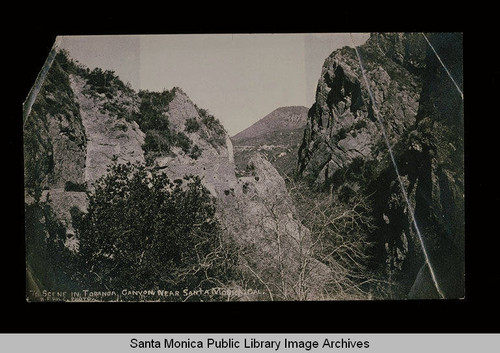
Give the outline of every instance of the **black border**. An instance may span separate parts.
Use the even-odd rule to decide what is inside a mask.
[[[6,102],[10,109],[5,118],[8,124],[3,140],[6,159],[3,169],[8,178],[4,188],[9,197],[5,202],[7,227],[3,233],[0,255],[4,274],[0,291],[3,316],[1,333],[265,333],[485,333],[498,332],[499,295],[494,286],[500,284],[498,269],[498,231],[486,222],[495,219],[500,199],[497,188],[491,188],[496,175],[490,168],[499,157],[495,152],[497,121],[493,121],[498,114],[496,88],[499,82],[499,71],[482,44],[477,43],[477,29],[470,31],[464,27],[470,13],[456,6],[441,12],[424,8],[406,8],[404,4],[387,12],[376,3],[369,6],[351,4],[351,10],[338,9],[334,3],[306,4],[290,3],[276,10],[257,3],[219,5],[195,3],[181,10],[174,6],[166,11],[163,7],[123,14],[119,11],[93,10],[90,4],[82,3],[78,10],[59,8],[22,10],[15,28],[3,33],[9,37],[5,48],[9,63],[4,69],[9,76],[5,83],[9,88]],[[193,33],[252,33],[363,32],[374,31],[453,31],[464,32],[466,144],[466,267],[466,298],[462,300],[428,301],[250,303],[26,303],[25,298],[25,284],[22,141],[22,104],[37,76],[57,35]],[[497,208],[480,208],[485,198],[493,201]],[[481,63],[492,65],[489,69],[477,64],[477,55],[482,57]],[[486,165],[477,157],[485,154],[491,164]],[[489,35],[488,29],[484,27],[479,38]]]

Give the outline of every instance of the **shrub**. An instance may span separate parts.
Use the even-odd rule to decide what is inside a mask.
[[[199,109],[199,113],[202,118],[201,123],[206,127],[208,132],[203,131],[200,135],[215,148],[219,146],[225,146],[226,140],[226,132],[223,126],[218,119],[211,115],[204,109]]]
[[[168,154],[172,151],[172,147],[180,147],[184,153],[188,153],[197,157],[202,154],[198,147],[192,147],[192,141],[182,132],[176,132],[169,129],[163,130],[152,129],[146,132],[144,143],[142,147],[145,152],[149,154],[162,155]]]
[[[142,131],[145,131],[153,129],[162,130],[166,130],[170,128],[168,119],[165,114],[167,112],[169,100],[173,99],[169,91],[158,92],[140,91],[139,96],[141,100],[139,108],[139,112],[134,114],[134,119],[139,125]]]
[[[172,143],[171,144],[171,139],[170,134],[157,130],[147,130],[145,136],[144,143],[142,147],[146,153],[151,152],[167,153],[170,152]]]
[[[87,186],[86,183],[75,183],[71,181],[66,181],[64,188],[65,191],[84,192],[87,190]]]
[[[110,70],[103,70],[100,68],[96,68],[84,75],[90,88],[100,94],[103,94],[109,99],[113,98],[116,94],[118,90],[123,90],[127,91],[130,90],[115,74],[115,72]]]
[[[202,151],[198,145],[194,145],[191,149],[189,155],[191,158],[196,160],[200,155],[201,157]]]
[[[204,115],[206,116],[202,117],[202,122],[208,129],[217,134],[221,134],[225,133],[224,127],[222,125],[218,119],[211,115]]]
[[[56,56],[56,60],[64,71],[69,74],[70,73],[79,75],[85,77],[90,74],[90,69],[79,64],[78,62],[71,59],[69,52],[64,49],[62,49],[57,52]]]
[[[362,119],[358,119],[354,125],[354,127],[352,127],[356,130],[359,130],[367,127],[367,123],[366,120]]]
[[[337,132],[337,136],[339,140],[345,139],[347,136],[347,132],[345,128],[344,127],[340,128]]]
[[[128,131],[128,125],[125,123],[117,123],[113,126],[112,130],[115,131],[120,131],[124,132]]]
[[[77,234],[80,240],[80,249],[82,282],[97,289],[115,289],[126,288],[138,290],[164,288],[180,290],[184,288],[205,288],[211,285],[225,283],[230,276],[235,259],[233,255],[227,256],[223,254],[225,243],[222,238],[220,225],[215,215],[214,201],[207,189],[202,186],[200,178],[191,176],[172,184],[166,175],[138,164],[129,164],[113,165],[107,175],[98,180],[95,190],[89,197],[88,213],[84,215],[77,229]]]
[[[188,118],[185,123],[185,131],[189,133],[193,133],[198,131],[200,129],[200,125],[196,118]]]
[[[123,118],[127,121],[131,121],[130,115],[132,114],[121,104],[114,102],[109,101],[104,103],[100,109],[101,114],[102,113],[106,113],[107,112],[110,116],[119,118]]]
[[[192,148],[192,142],[184,132],[177,132],[171,129],[167,113],[168,109],[168,105],[175,95],[175,89],[170,91],[166,90],[159,92],[140,91],[139,96],[141,100],[138,113],[133,113],[133,119],[138,123],[141,130],[146,133],[145,140],[143,147],[144,151],[148,153],[147,159],[150,160],[152,155],[160,155],[171,152],[173,147],[180,147],[185,153],[189,153],[196,158],[200,155],[197,148]],[[193,119],[187,119],[185,131],[189,132],[194,131],[200,125]]]
[[[175,146],[180,147],[183,151],[183,152],[187,153],[189,152],[191,148],[192,142],[183,132],[178,132],[174,134],[174,138],[173,143]]]

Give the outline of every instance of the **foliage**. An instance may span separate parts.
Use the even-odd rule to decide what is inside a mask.
[[[146,132],[145,140],[143,148],[146,153],[158,155],[163,155],[167,154],[171,152],[173,146],[179,147],[186,153],[192,153],[192,143],[190,139],[182,132],[176,132],[169,129],[162,130],[158,129],[151,129]],[[195,154],[197,153],[195,150]]]
[[[139,96],[141,100],[139,111],[133,114],[133,119],[138,123],[141,130],[145,132],[145,140],[143,148],[146,153],[146,160],[154,160],[154,157],[172,153],[172,147],[179,147],[192,158],[197,159],[201,153],[198,146],[192,146],[192,142],[184,132],[180,131],[177,132],[171,128],[167,113],[169,104],[175,96],[175,88],[170,91],[166,90],[159,92],[140,91]],[[188,119],[186,127],[187,132],[195,128],[195,124]]]
[[[347,136],[347,132],[345,128],[343,127],[341,127],[337,132],[337,134],[336,134],[338,138],[338,140],[342,140],[346,138]]]
[[[174,137],[174,144],[179,147],[183,150],[183,152],[187,153],[189,152],[191,148],[192,142],[183,132],[177,132],[173,135]]]
[[[195,119],[197,118],[187,118],[185,124],[185,131],[189,133],[193,133],[198,131],[200,128],[200,123]]]
[[[110,116],[114,117],[121,118],[123,117],[126,121],[130,121],[132,120],[131,115],[132,115],[130,111],[126,107],[125,108],[126,102],[118,103],[115,101],[108,101],[103,103],[99,110],[102,114],[107,112]]]
[[[358,130],[360,130],[367,127],[367,121],[364,119],[358,119],[354,125],[353,124],[353,129]]]
[[[201,122],[206,128],[201,131],[200,136],[208,142],[215,148],[221,146],[225,146],[226,142],[226,132],[223,126],[220,121],[210,114],[204,109],[198,109],[198,113],[200,114],[201,118]]]
[[[96,68],[91,71],[85,73],[82,77],[86,78],[88,84],[91,90],[96,92],[99,94],[103,94],[109,99],[113,98],[119,90],[124,91],[130,90],[119,78],[114,71],[108,70],[103,70],[100,68]]]
[[[45,202],[38,202],[25,206],[26,260],[27,268],[37,285],[34,287],[28,285],[28,293],[29,299],[41,294],[29,291],[48,289],[55,291],[59,291],[72,289],[72,283],[74,256],[64,245],[64,240],[66,237],[66,232],[64,227],[56,218],[51,210],[49,203]]]
[[[76,61],[71,58],[69,53],[66,49],[62,49],[57,52],[56,56],[56,60],[64,71],[69,74],[75,74],[84,77],[90,73],[90,69],[80,64]]]
[[[87,186],[86,183],[75,183],[71,181],[66,181],[64,188],[65,191],[84,192],[87,190]]]
[[[24,163],[25,175],[25,186],[28,192],[34,196],[37,201],[40,197],[41,189],[46,186],[47,180],[46,176],[52,172],[54,167],[53,154],[52,139],[48,130],[50,125],[50,120],[58,121],[65,120],[74,122],[75,124],[81,124],[81,119],[78,105],[75,101],[71,87],[68,74],[64,69],[67,64],[68,57],[63,53],[57,53],[53,63],[49,70],[37,96],[31,108],[29,116],[24,117],[25,121],[23,128]]]
[[[165,131],[157,130],[150,130],[146,132],[143,148],[146,153],[147,154],[151,152],[157,152],[161,154],[170,152],[171,142],[171,138],[169,134],[170,130]]]
[[[163,174],[136,164],[129,164],[112,165],[108,174],[98,181],[94,192],[89,195],[88,213],[83,216],[77,227],[77,234],[80,241],[81,281],[97,289],[127,288],[136,290],[166,288],[181,290],[183,288],[201,288],[227,282],[235,259],[224,251],[225,243],[221,236],[220,225],[215,216],[215,207],[214,202],[208,191],[202,186],[200,178],[190,176],[173,183]]]
[[[201,156],[202,152],[198,145],[194,145],[191,149],[189,153],[189,155],[191,158],[196,160],[197,159]]]
[[[168,119],[165,114],[168,109],[168,105],[175,95],[174,91],[165,90],[161,92],[152,92],[145,90],[141,90],[138,94],[141,100],[139,108],[139,112],[134,115],[134,119],[139,125],[142,131],[147,131],[152,129],[165,130],[170,129]]]

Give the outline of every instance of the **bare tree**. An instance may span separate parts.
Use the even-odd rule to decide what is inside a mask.
[[[303,183],[288,179],[287,184],[302,223],[311,231],[311,240],[313,257],[322,263],[327,265],[330,270],[330,276],[326,285],[329,296],[333,299],[371,299],[375,296],[384,296],[387,281],[368,268],[370,248],[374,245],[369,241],[369,236],[375,229],[369,198],[361,192],[351,193],[348,197],[340,198],[335,193],[315,192]]]

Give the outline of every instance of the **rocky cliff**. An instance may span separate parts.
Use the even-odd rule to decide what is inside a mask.
[[[106,92],[95,80],[95,76],[103,73],[97,70],[91,72],[75,65],[69,59],[65,53],[57,53],[26,120],[24,128],[25,144],[25,187],[28,204],[39,201],[47,203],[58,221],[66,228],[65,243],[74,251],[78,245],[74,235],[71,210],[75,208],[85,213],[87,205],[86,191],[91,189],[94,182],[106,173],[107,167],[113,162],[144,161],[142,146],[144,138],[136,123],[125,118],[138,109],[137,96],[116,78],[108,83]]]
[[[357,158],[367,161],[380,162],[385,156],[382,135],[379,131],[370,98],[362,79],[360,66],[354,49],[346,47],[332,53],[325,61],[317,87],[316,101],[309,111],[309,120],[299,152],[299,173],[321,184],[330,184],[335,178],[336,172],[351,165]],[[421,85],[418,60],[425,49],[424,38],[420,39],[419,35],[389,34],[375,34],[359,50],[363,59],[367,76],[372,85],[375,101],[380,103],[377,108],[387,130],[390,140],[394,144],[405,130],[415,122]],[[416,43],[408,48],[404,45],[409,41]]]
[[[285,107],[277,110],[231,140],[221,123],[206,110],[198,107],[181,88],[158,92],[134,91],[112,72],[78,66],[63,52],[56,53],[31,107],[24,116],[27,261],[30,288],[53,288],[70,281],[71,274],[59,265],[78,252],[78,239],[73,225],[88,211],[88,193],[111,164],[138,162],[167,175],[173,182],[187,175],[197,175],[214,200],[224,236],[236,245],[239,272],[230,285],[232,289],[258,288],[258,294],[237,296],[238,300],[307,300],[369,298],[371,287],[359,285],[367,269],[384,272],[384,280],[391,283],[390,298],[460,298],[464,292],[464,244],[463,99],[422,34],[375,34],[358,49],[375,102],[371,101],[354,48],[344,48],[334,52],[326,60],[317,86],[316,101],[305,116],[304,107]],[[441,33],[427,35],[458,85],[462,86],[462,35]],[[295,187],[301,194],[301,205],[292,199],[282,176],[273,165],[285,160],[283,152],[297,167],[296,172],[310,188]],[[386,131],[400,175],[398,179],[382,131]],[[296,162],[291,146],[301,137]],[[270,140],[277,141],[284,150],[268,149]],[[354,254],[355,271],[349,271],[349,257]],[[414,229],[412,209],[421,234]],[[234,160],[233,141],[237,153],[246,152]],[[402,197],[400,181],[409,199]],[[308,216],[298,213],[298,209],[311,212]],[[423,253],[422,240],[430,262]],[[436,274],[432,279],[429,263]],[[355,290],[346,292],[344,284]],[[363,239],[369,233],[369,244]]]
[[[464,142],[463,67],[462,35],[454,33],[444,33],[437,35],[432,35],[428,38],[434,49],[446,65],[447,72],[432,49],[428,46],[425,64],[426,69],[423,75],[423,84],[416,124],[410,132],[407,156],[402,153],[402,160],[417,160],[418,168],[408,171],[409,178],[415,180],[416,185],[415,196],[415,211],[436,277],[443,296],[450,298],[463,298],[465,294],[464,286],[465,280],[465,225]],[[422,264],[409,296],[416,299],[423,296],[440,297],[432,283],[428,267]]]
[[[265,285],[264,294],[260,294],[260,299],[325,299],[322,286],[329,270],[309,255],[301,254],[310,238],[310,232],[299,221],[292,200],[282,177],[264,155],[254,150],[246,161],[246,172],[244,176],[239,175],[235,162],[231,140],[219,122],[206,111],[197,107],[182,90],[176,88],[175,95],[168,104],[166,115],[170,122],[170,127],[174,133],[186,135],[192,146],[198,146],[195,156],[179,147],[174,147],[171,153],[154,157],[156,166],[169,176],[171,180],[180,179],[186,175],[196,175],[201,177],[202,183],[217,200],[217,210],[227,236],[234,240],[240,250],[240,269],[246,280],[258,287]],[[307,266],[308,276],[302,279],[297,278],[298,274],[305,271]]]
[[[240,248],[239,262],[240,273],[246,284],[263,290],[257,299],[324,299],[320,278],[327,275],[329,269],[301,252],[303,248],[298,245],[309,243],[309,232],[297,219],[296,212],[283,179],[265,157],[256,153],[249,160],[249,173],[244,177],[237,176],[231,140],[220,122],[207,111],[196,106],[180,87],[164,92],[134,91],[126,85],[112,72],[99,69],[90,70],[71,61],[67,53],[58,52],[50,69],[25,124],[25,160],[27,225],[28,275],[30,285],[39,289],[57,287],[58,282],[67,281],[71,274],[60,274],[58,265],[46,260],[49,253],[62,254],[62,245],[78,254],[78,240],[72,225],[88,208],[87,192],[92,192],[94,183],[105,174],[111,164],[139,162],[161,171],[172,180],[182,179],[185,175],[197,175],[216,201],[218,216],[222,223],[225,235]],[[307,269],[308,276],[298,276]]]
[[[70,77],[71,87],[78,105],[87,141],[85,161],[85,181],[89,187],[99,178],[106,173],[106,168],[113,162],[123,163],[128,162],[144,162],[144,154],[142,148],[144,141],[144,134],[139,128],[137,122],[126,120],[126,113],[138,110],[138,99],[131,91],[117,89],[115,94],[109,98],[102,94],[97,93],[90,90],[85,78],[73,73]],[[114,112],[112,106],[126,107],[126,112]]]
[[[27,195],[34,198],[39,198],[42,190],[53,188],[64,188],[65,182],[71,182],[75,184],[82,184],[84,180],[85,159],[87,143],[85,132],[79,107],[71,88],[70,77],[67,71],[62,67],[59,56],[56,56],[31,108],[29,115],[24,117],[24,132],[25,182]]]
[[[416,232],[382,133],[385,129],[401,175],[400,179],[408,195],[427,250],[436,272],[437,282],[443,287],[444,297],[463,297],[463,239],[464,235],[463,194],[463,102],[456,89],[422,34],[389,33],[372,35],[366,43],[358,48],[367,79],[374,96],[375,107],[370,98],[355,51],[347,47],[334,52],[326,60],[317,86],[316,101],[309,111],[309,120],[299,152],[298,172],[312,184],[336,194],[364,193],[372,200],[378,230],[372,235],[376,245],[374,257],[386,270],[391,280],[397,282],[396,296],[422,298],[439,296],[430,278],[419,237]],[[430,34],[429,38],[436,46],[461,86],[461,34]],[[383,128],[377,119],[376,110],[381,120]]]

